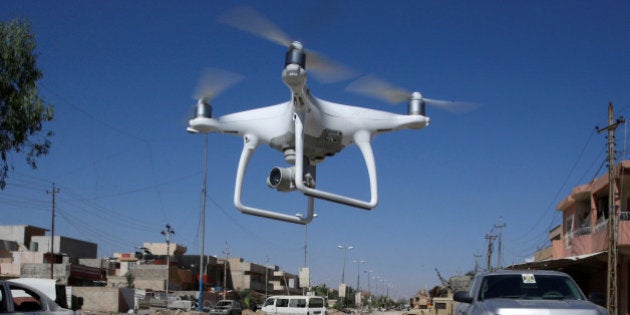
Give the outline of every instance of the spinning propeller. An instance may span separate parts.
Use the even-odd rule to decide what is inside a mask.
[[[428,105],[458,114],[466,113],[476,109],[478,105],[473,103],[439,100],[424,98],[420,92],[412,92],[403,88],[394,86],[374,75],[367,75],[355,81],[348,86],[346,90],[356,93],[361,94],[393,104],[399,103],[405,101],[418,101],[419,103]]]
[[[270,20],[258,12],[246,6],[241,6],[228,11],[219,17],[219,22],[252,34],[284,47],[293,48],[303,50],[302,44],[296,41],[292,41],[289,36]],[[354,71],[310,50],[306,50],[306,63],[309,70],[313,70],[315,76],[321,83],[329,83],[346,80],[356,76]]]
[[[194,117],[199,117],[212,118],[212,108],[210,101],[225,90],[244,78],[242,76],[228,71],[212,68],[207,68],[201,75],[192,98],[198,99],[195,110]],[[193,132],[190,128],[189,132]]]

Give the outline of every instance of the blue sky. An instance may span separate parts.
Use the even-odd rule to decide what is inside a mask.
[[[407,297],[439,283],[435,267],[446,277],[471,271],[477,253],[479,265],[485,265],[486,234],[503,221],[502,265],[521,262],[548,243],[548,231],[561,221],[555,206],[572,188],[602,174],[606,139],[594,129],[607,124],[607,104],[612,101],[618,115],[630,116],[630,45],[630,3],[626,1],[388,1],[259,1],[246,3],[269,18],[296,40],[362,74],[373,73],[395,85],[422,92],[428,98],[476,102],[482,107],[461,116],[429,108],[431,125],[423,130],[389,133],[372,139],[379,173],[380,203],[370,212],[317,200],[317,217],[308,227],[308,262],[314,282],[336,287],[341,279],[343,253],[336,245],[354,246],[347,256],[346,281],[353,286],[359,270],[363,289],[367,283],[365,269],[380,277],[379,294],[387,282],[392,297]],[[9,156],[15,167],[0,198],[1,225],[26,224],[50,228],[52,182],[61,190],[57,196],[56,234],[98,242],[100,257],[111,256],[113,252],[130,252],[145,242],[165,242],[160,232],[169,223],[175,231],[172,241],[187,246],[190,254],[200,253],[200,218],[204,136],[186,133],[196,83],[204,67],[220,68],[243,75],[245,79],[213,100],[215,116],[287,101],[291,95],[281,79],[285,48],[217,22],[219,15],[240,3],[224,1],[9,1],[0,3],[0,20],[6,21],[18,16],[30,19],[37,40],[38,64],[45,76],[40,83],[40,95],[55,107],[55,121],[44,126],[55,133],[50,154],[40,160],[38,170],[30,170],[19,155]],[[227,240],[230,254],[253,262],[274,264],[293,274],[303,265],[305,227],[241,214],[232,206],[233,184],[243,139],[227,135],[210,135],[205,254],[222,255]],[[291,214],[306,211],[306,199],[297,193],[283,194],[268,189],[264,181],[271,167],[284,164],[282,155],[262,146],[255,155],[247,175],[244,197],[247,202]],[[366,173],[357,147],[351,147],[318,166],[318,187],[363,198],[369,194]],[[314,96],[334,102],[404,113],[406,104],[391,105],[345,91],[351,80],[324,85],[313,79],[308,81]],[[617,130],[618,158],[626,158],[626,125]],[[364,260],[359,269],[354,260]]]

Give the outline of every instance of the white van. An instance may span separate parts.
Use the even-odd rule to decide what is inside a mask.
[[[318,296],[295,296],[272,296],[267,299],[262,307],[262,311],[267,315],[276,314],[313,315],[326,315],[325,298]]]

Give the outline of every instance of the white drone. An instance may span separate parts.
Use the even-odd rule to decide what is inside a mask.
[[[314,217],[314,198],[322,199],[367,210],[373,209],[378,203],[377,177],[375,161],[370,140],[380,133],[405,129],[421,129],[429,124],[429,119],[425,114],[425,104],[464,108],[467,104],[426,99],[418,92],[410,92],[392,87],[373,77],[367,77],[351,85],[349,89],[385,99],[391,102],[408,101],[408,113],[403,115],[377,110],[334,103],[314,97],[307,86],[307,64],[311,70],[327,71],[345,79],[350,72],[339,67],[334,67],[320,56],[305,50],[300,42],[292,41],[268,20],[249,8],[241,7],[224,14],[219,21],[264,37],[288,48],[281,78],[291,91],[291,99],[285,103],[230,114],[213,119],[210,100],[221,91],[238,80],[237,76],[229,73],[216,71],[208,73],[203,86],[197,90],[196,117],[189,121],[188,131],[194,133],[225,133],[243,137],[244,144],[237,170],[234,195],[234,205],[242,213],[299,224],[308,224]],[[287,214],[246,205],[242,201],[242,193],[245,174],[252,155],[260,144],[265,144],[283,153],[286,162],[292,166],[284,168],[274,166],[267,179],[268,186],[281,192],[300,191],[308,197],[306,216]],[[367,168],[371,195],[370,200],[360,200],[316,188],[316,165],[352,144],[356,144],[363,156]]]

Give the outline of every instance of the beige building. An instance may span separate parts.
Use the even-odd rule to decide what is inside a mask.
[[[115,253],[112,258],[98,262],[90,262],[91,265],[107,266],[107,285],[113,287],[124,287],[128,285],[127,274],[133,275],[133,283],[135,287],[141,289],[166,290],[167,272],[168,271],[169,290],[198,290],[199,282],[199,255],[184,255],[186,247],[172,243],[168,246],[171,254],[168,260],[171,268],[167,268],[166,243],[143,243],[142,252],[132,253]],[[253,290],[261,293],[276,294],[297,294],[301,293],[298,276],[282,271],[278,266],[266,266],[246,261],[242,258],[234,257],[227,258],[221,257],[206,256],[204,260],[206,265],[204,273],[203,284],[207,291],[222,292],[224,287],[229,291]]]
[[[87,285],[104,280],[104,275],[99,268],[82,265],[77,261],[81,258],[96,258],[97,245],[93,243],[61,236],[55,236],[52,243],[54,250],[51,256],[51,237],[45,235],[46,229],[27,225],[17,225],[15,226],[0,226],[0,278],[32,277],[37,278],[55,278],[60,284],[77,285]]]
[[[25,225],[22,226],[0,226],[0,278],[30,277],[41,278],[50,278],[52,268],[54,277],[64,284],[83,286],[97,285],[123,288],[132,284],[138,289],[166,290],[167,286],[171,290],[198,290],[199,280],[199,255],[185,255],[187,247],[174,243],[144,243],[141,253],[115,253],[112,257],[96,258],[97,244],[56,235],[53,244],[54,248],[51,265],[50,253],[50,236],[46,236],[46,229]],[[225,258],[206,256],[203,283],[207,290],[222,291],[224,287],[228,290],[253,290],[261,293],[276,294],[301,294],[298,276],[281,270],[278,266],[266,266],[246,261],[241,258]]]

